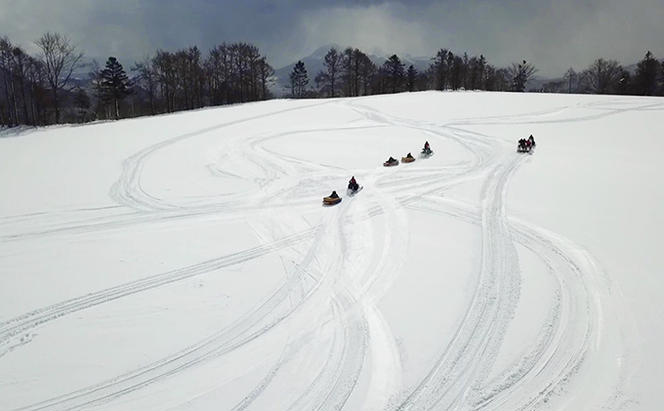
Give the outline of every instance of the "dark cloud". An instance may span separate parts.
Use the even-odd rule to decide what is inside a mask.
[[[496,64],[503,65],[522,59],[532,61],[544,75],[557,75],[570,66],[582,69],[598,56],[617,59],[625,64],[635,62],[649,49],[664,58],[664,24],[664,6],[661,0],[640,0],[629,2],[621,0],[571,0],[493,1],[489,0],[401,1],[248,0],[244,1],[182,0],[116,0],[112,1],[72,0],[0,0],[0,35],[7,35],[17,43],[34,50],[33,42],[44,30],[56,31],[69,35],[88,56],[99,58],[114,54],[125,60],[137,60],[159,48],[172,49],[195,44],[204,49],[224,41],[249,41],[259,46],[275,67],[287,64],[323,45],[331,43],[355,45],[369,52],[392,52],[428,56],[441,47],[483,55]]]

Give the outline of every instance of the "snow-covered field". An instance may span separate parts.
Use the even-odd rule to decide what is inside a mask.
[[[664,371],[664,324],[661,233],[664,228],[664,181],[661,160],[664,147],[664,100],[655,98],[529,94],[425,92],[351,99],[275,101],[82,126],[66,126],[2,134],[0,144],[0,410],[17,410],[658,410]],[[436,155],[392,168],[381,167],[386,157],[417,153],[427,139]],[[533,155],[515,153],[516,140],[533,133],[538,145]],[[323,207],[320,200],[334,189],[344,198],[338,206]],[[355,196],[347,196],[345,186],[352,174],[365,188]]]

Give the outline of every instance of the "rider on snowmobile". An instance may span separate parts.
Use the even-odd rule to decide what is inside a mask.
[[[348,185],[348,189],[355,191],[357,191],[359,187],[359,185],[356,181],[353,175],[352,177],[349,181]]]

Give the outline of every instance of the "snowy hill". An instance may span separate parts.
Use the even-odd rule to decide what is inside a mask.
[[[1,410],[443,410],[660,410],[659,390],[664,368],[662,306],[664,257],[659,240],[663,229],[664,182],[661,164],[664,100],[656,98],[466,92],[426,92],[330,100],[279,100],[82,126],[62,126],[2,134],[0,141],[0,401]],[[396,167],[382,167],[384,159],[418,153],[426,139],[436,154]],[[516,140],[532,133],[538,145],[535,154],[516,154]],[[344,198],[337,206],[323,207],[320,200],[334,189]],[[346,183],[353,174],[364,189],[355,196],[346,195]]]

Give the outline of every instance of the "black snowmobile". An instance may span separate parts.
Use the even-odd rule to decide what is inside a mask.
[[[433,151],[429,148],[423,148],[421,152],[421,157],[424,158],[431,157],[429,156],[433,155]]]
[[[527,138],[529,139],[520,139],[518,142],[517,152],[524,153],[532,153],[536,145],[535,142],[533,135],[532,134]]]
[[[360,191],[363,187],[359,185],[356,181],[354,177],[352,177],[348,185],[348,195],[353,195]]]
[[[533,147],[531,143],[527,140],[525,139],[521,139],[518,141],[517,152],[522,153],[530,153]]]
[[[430,147],[428,141],[426,141],[424,146],[421,152],[421,157],[424,158],[431,156],[433,153],[433,152]]]
[[[395,166],[399,164],[399,161],[396,159],[392,157],[391,156],[388,160],[383,163],[383,166],[388,167]]]

